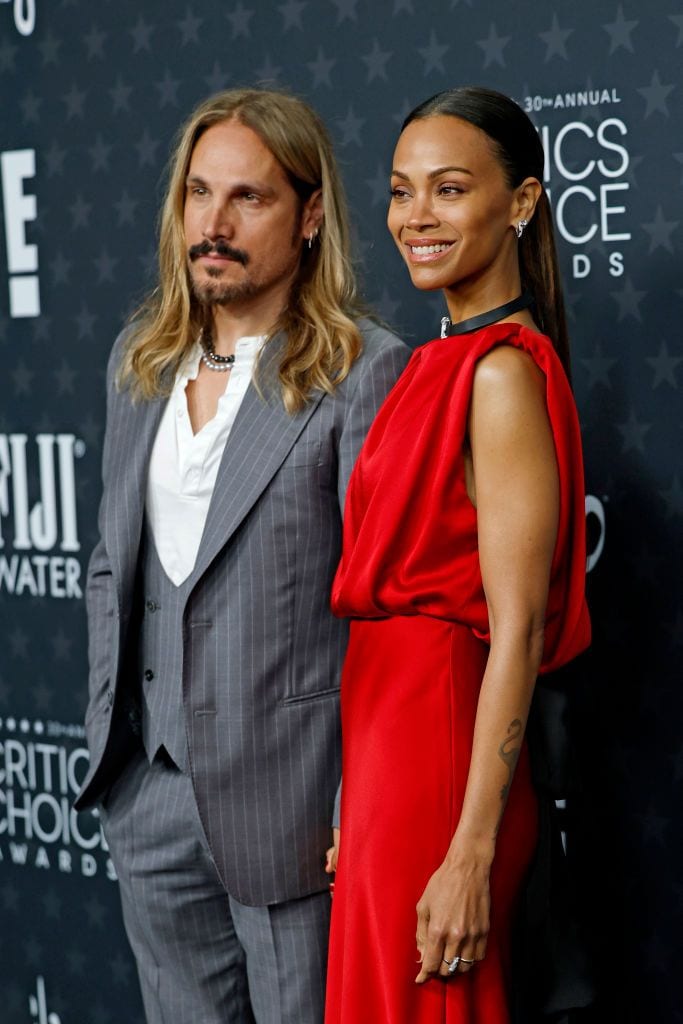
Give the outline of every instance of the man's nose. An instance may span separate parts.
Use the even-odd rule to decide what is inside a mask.
[[[215,241],[220,238],[231,238],[234,232],[234,226],[228,210],[223,204],[216,204],[206,211],[202,227],[202,232],[205,238],[211,241]]]

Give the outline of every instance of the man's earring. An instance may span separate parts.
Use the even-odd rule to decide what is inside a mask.
[[[517,239],[521,239],[521,238],[526,227],[528,222],[524,218],[517,224],[516,231]]]

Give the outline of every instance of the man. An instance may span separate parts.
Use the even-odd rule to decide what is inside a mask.
[[[408,350],[388,332],[358,316],[348,254],[346,213],[329,141],[319,118],[302,102],[276,92],[236,90],[210,97],[189,119],[176,149],[161,223],[159,286],[115,346],[110,360],[100,533],[88,572],[90,699],[86,720],[92,761],[77,806],[98,802],[120,884],[125,924],[138,964],[149,1024],[223,1024],[234,1022],[317,1024],[322,1020],[329,902],[323,856],[340,772],[338,690],[347,628],[329,612],[329,593],[341,546],[341,511],[351,467],[376,411],[407,360]]]

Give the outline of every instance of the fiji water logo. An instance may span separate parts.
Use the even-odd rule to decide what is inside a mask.
[[[15,27],[20,34],[24,36],[28,36],[32,34],[35,28],[36,14],[36,4],[35,0],[0,0],[0,3],[12,3]]]
[[[31,1015],[31,1022],[35,1021],[38,1024],[61,1024],[61,1019],[57,1013],[53,1012],[48,1012],[45,983],[44,978],[38,975],[35,994],[29,995],[29,1007]]]
[[[80,550],[78,531],[76,494],[76,463],[85,453],[85,442],[71,434],[40,433],[36,435],[0,433],[0,591],[21,595],[78,598],[82,596],[80,583],[81,565],[75,556]]]

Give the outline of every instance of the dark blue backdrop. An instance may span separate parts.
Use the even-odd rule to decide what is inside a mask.
[[[552,4],[520,0],[515,5],[485,0],[285,0],[240,0],[54,1],[0,0],[0,195],[0,623],[0,981],[4,1024],[102,1024],[141,1021],[134,968],[126,945],[105,846],[91,814],[75,818],[68,805],[86,765],[81,724],[86,688],[85,628],[81,586],[95,531],[103,410],[103,373],[109,347],[123,319],[153,281],[156,218],[163,169],[177,125],[201,97],[222,87],[256,83],[289,87],[315,104],[332,129],[353,209],[365,294],[382,315],[414,344],[436,334],[442,302],[414,294],[385,231],[388,165],[400,118],[418,101],[447,86],[472,82],[502,89],[528,108],[543,136],[571,315],[575,388],[584,430],[592,560],[590,591],[595,630],[594,651],[573,673],[571,708],[583,789],[571,802],[570,852],[579,905],[594,947],[603,1000],[596,1020],[680,1022],[677,973],[682,889],[677,875],[675,802],[682,779],[680,669],[683,618],[675,584],[680,577],[680,523],[683,501],[680,472],[681,240],[683,15],[678,1]]]

